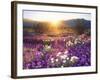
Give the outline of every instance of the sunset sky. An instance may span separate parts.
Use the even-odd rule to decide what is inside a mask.
[[[91,20],[91,14],[87,13],[83,13],[69,12],[56,12],[48,11],[50,12],[46,11],[30,11],[24,10],[23,13],[23,18],[26,19],[37,21],[53,21],[51,22],[56,21],[67,20],[71,19],[75,19],[80,18],[81,19],[82,18],[87,20]]]

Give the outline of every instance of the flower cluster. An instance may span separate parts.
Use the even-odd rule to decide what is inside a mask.
[[[90,54],[91,50],[91,41],[90,36],[88,36],[84,34],[80,35],[69,35],[65,37],[51,37],[51,39],[29,39],[24,40],[23,49],[23,69],[30,69],[47,68],[53,68],[58,67],[56,68],[63,67],[69,67],[86,66],[90,66],[91,64],[91,52]]]

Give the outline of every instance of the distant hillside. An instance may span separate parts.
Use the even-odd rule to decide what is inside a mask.
[[[64,23],[69,25],[71,27],[77,27],[77,25],[83,26],[87,28],[91,28],[91,22],[89,20],[81,19],[72,19],[70,20],[64,21]]]
[[[79,23],[82,27],[83,26],[87,28],[91,28],[91,21],[83,19],[72,19],[70,20],[62,21],[63,23],[69,25],[71,27],[76,27]],[[26,27],[32,27],[39,24],[41,22],[29,20],[23,20],[23,26]]]
[[[72,20],[68,20],[64,21],[66,20],[62,21],[62,24],[64,25],[60,25],[59,30],[65,34],[70,32],[78,34],[83,34],[85,31],[87,34],[87,30],[89,35],[91,32],[90,33],[91,25],[91,21],[83,19],[70,19]],[[23,20],[24,34],[25,35],[30,34],[34,35],[35,34],[43,34],[41,33],[46,34],[55,34],[54,27],[50,28],[50,23],[46,22],[41,22],[28,20],[24,19],[26,20]]]

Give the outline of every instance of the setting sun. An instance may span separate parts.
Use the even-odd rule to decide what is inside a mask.
[[[61,22],[60,20],[52,20],[54,21],[50,21],[50,24],[55,27],[59,27],[59,26]]]

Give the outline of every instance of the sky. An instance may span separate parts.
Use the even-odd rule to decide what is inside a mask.
[[[54,11],[56,12],[52,11],[33,11],[29,10],[31,11],[28,10],[24,10],[23,13],[23,18],[26,19],[37,21],[57,21],[64,20],[77,19],[77,18],[81,19],[82,18],[87,20],[91,20],[91,14],[87,13],[83,13],[71,12],[60,12]]]

